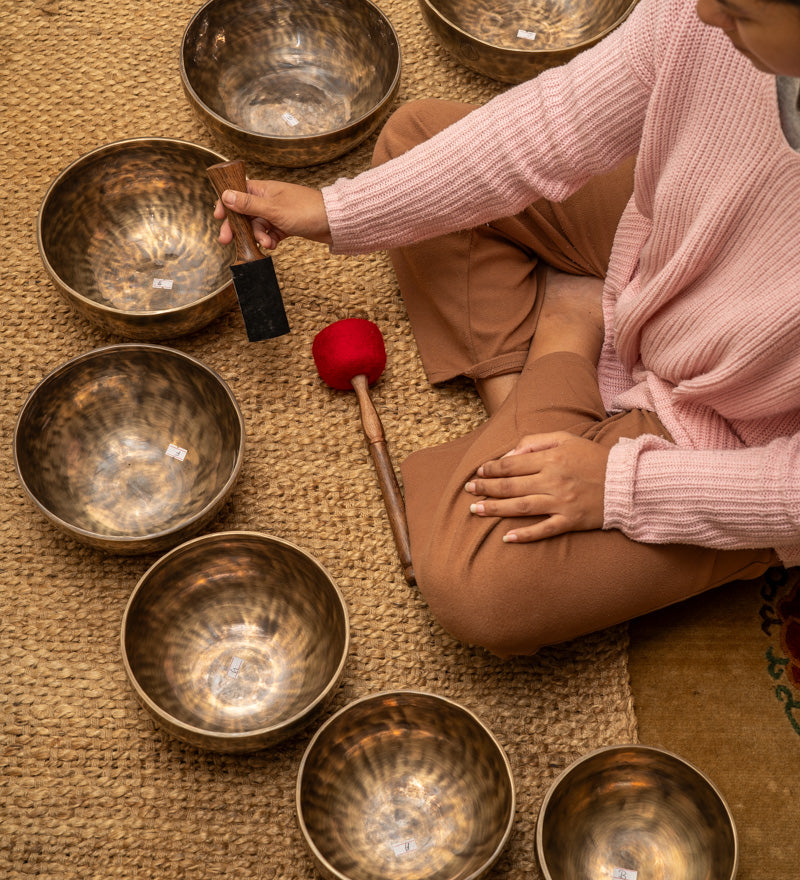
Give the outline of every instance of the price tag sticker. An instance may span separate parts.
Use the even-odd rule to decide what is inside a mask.
[[[188,450],[173,444],[169,444],[166,451],[166,455],[171,457],[179,461],[183,461],[187,454]]]
[[[536,39],[538,33],[522,29],[519,29],[516,36],[520,39],[523,39],[531,41]]]
[[[229,665],[227,672],[228,678],[236,679],[240,672],[244,663],[243,659],[234,656]]]
[[[613,868],[612,880],[637,880],[638,871],[630,869],[620,868]]]
[[[401,856],[416,851],[418,847],[416,842],[413,838],[408,840],[402,841],[390,844],[395,856]]]
[[[154,278],[152,286],[155,289],[159,289],[172,290],[174,282],[170,279],[166,279]]]
[[[299,120],[288,111],[282,114],[282,118],[288,125],[293,127],[299,124]]]

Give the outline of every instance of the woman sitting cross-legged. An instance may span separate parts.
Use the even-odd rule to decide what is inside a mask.
[[[733,580],[757,577],[771,565],[800,565],[800,0],[667,0],[642,0],[625,23],[593,48],[478,107],[429,100],[404,106],[389,120],[376,145],[374,168],[320,190],[276,181],[249,181],[247,194],[226,192],[215,216],[231,210],[250,215],[260,244],[272,249],[289,234],[327,243],[339,254],[389,250],[427,374],[434,384],[463,374],[474,379],[490,417],[472,433],[412,454],[402,465],[414,565],[419,587],[437,620],[456,637],[504,656],[521,654],[632,618]]]

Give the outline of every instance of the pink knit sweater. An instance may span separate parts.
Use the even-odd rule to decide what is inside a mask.
[[[755,70],[721,32],[697,21],[693,0],[643,0],[624,24],[597,46],[561,67],[505,92],[438,136],[389,164],[323,190],[336,253],[361,253],[397,246],[518,212],[539,196],[560,201],[594,175],[638,152],[634,192],[617,231],[604,293],[606,337],[598,371],[601,391],[609,411],[640,408],[656,411],[675,443],[650,435],[620,442],[612,449],[607,468],[604,525],[643,542],[694,544],[719,548],[775,547],[785,564],[800,564],[800,155],[790,148],[780,128],[775,78]]]

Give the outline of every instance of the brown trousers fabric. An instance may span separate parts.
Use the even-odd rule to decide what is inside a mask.
[[[602,277],[606,272],[614,231],[632,187],[632,162],[595,180],[560,205],[538,201],[521,215],[391,252],[391,256],[426,371],[434,383],[462,374],[477,378],[522,371],[518,384],[501,409],[474,431],[442,445],[413,453],[402,466],[413,561],[419,588],[440,624],[461,641],[482,646],[502,656],[525,654],[635,617],[733,580],[757,577],[778,561],[772,549],[721,551],[689,545],[662,545],[634,542],[615,529],[576,532],[528,544],[504,544],[501,537],[520,520],[477,517],[468,511],[473,498],[462,488],[482,463],[505,454],[524,434],[565,430],[610,447],[621,438],[650,433],[668,435],[655,414],[641,410],[607,416],[599,393],[595,366],[578,354],[556,353],[528,361],[527,356],[538,318],[544,274],[535,270],[540,259],[563,271]],[[389,120],[375,148],[376,164],[399,154],[457,119],[471,108],[449,102],[425,101],[405,106]]]
[[[630,159],[610,174],[591,180],[577,193],[560,204],[541,200],[519,215],[391,251],[390,255],[428,379],[435,384],[462,375],[479,378],[522,370],[538,317],[536,269],[540,259],[554,268],[574,274],[605,277],[616,227],[632,191],[634,161]],[[401,154],[461,118],[474,107],[465,104],[431,99],[404,104],[387,122],[376,145],[373,160],[377,165]]]

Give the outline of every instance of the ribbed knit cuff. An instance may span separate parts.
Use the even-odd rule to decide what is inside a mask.
[[[607,463],[604,500],[604,529],[618,529],[627,534],[629,525],[633,515],[635,475],[639,446],[634,439],[623,438],[611,448]]]

